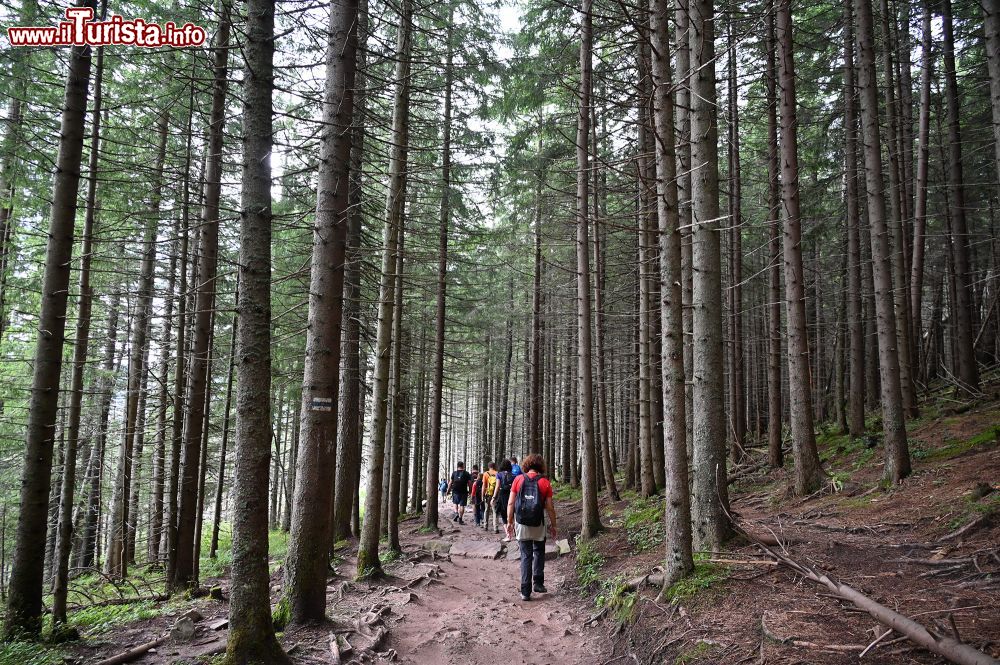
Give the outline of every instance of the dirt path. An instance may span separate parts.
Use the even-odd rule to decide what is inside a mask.
[[[461,527],[447,519],[451,511],[442,510],[442,534],[438,537],[422,536],[411,526],[403,541],[420,553],[436,550],[429,558],[418,553],[419,562],[409,564],[415,572],[405,575],[412,580],[427,571],[433,571],[429,582],[414,589],[414,599],[393,609],[387,643],[396,653],[401,663],[454,663],[488,654],[502,654],[505,662],[527,665],[558,663],[569,665],[586,665],[603,661],[604,644],[595,630],[582,628],[592,609],[571,587],[574,571],[572,558],[556,557],[553,544],[545,570],[546,594],[533,594],[530,602],[519,599],[519,562],[516,558],[517,543],[500,543],[502,536],[477,528],[468,521]],[[439,558],[438,552],[450,548],[450,553]]]

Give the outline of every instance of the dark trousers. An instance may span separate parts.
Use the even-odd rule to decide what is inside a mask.
[[[477,526],[481,524],[485,513],[485,503],[478,500],[475,504],[475,523]]]
[[[520,562],[521,581],[520,590],[522,594],[530,595],[532,591],[532,582],[536,585],[544,585],[545,545],[545,541],[529,541],[518,541],[521,555]]]

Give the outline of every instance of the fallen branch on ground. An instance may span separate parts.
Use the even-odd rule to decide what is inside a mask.
[[[775,642],[799,647],[823,650],[852,653],[861,651],[866,648],[861,645],[820,644],[812,642],[798,639],[794,637],[781,637],[771,631],[767,626],[765,619],[767,614],[765,611],[761,616],[761,624],[762,632],[765,637]]]
[[[996,514],[991,512],[982,515],[960,528],[940,538],[939,541],[944,541],[953,540],[961,537],[991,523]]]
[[[144,655],[151,650],[165,643],[168,639],[169,635],[164,636],[143,644],[121,653],[98,662],[96,665],[118,665],[132,661]]]
[[[866,612],[882,624],[909,638],[913,642],[959,665],[1000,665],[999,661],[967,644],[946,635],[933,632],[917,622],[877,602],[846,584],[841,583],[807,565],[801,564],[784,554],[776,552],[758,541],[745,531],[733,519],[733,526],[764,551],[778,561],[811,581],[824,585],[838,598],[850,602],[860,609]]]

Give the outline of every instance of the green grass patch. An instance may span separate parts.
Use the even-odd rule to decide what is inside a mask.
[[[703,641],[699,641],[693,646],[684,650],[677,655],[674,661],[674,665],[685,665],[701,658],[706,655],[713,646]]]
[[[14,642],[6,643],[0,642],[0,664],[7,665],[63,665],[66,654],[61,648],[34,642]]]
[[[567,483],[557,482],[558,483],[553,483],[554,487],[553,495],[556,500],[560,501],[573,502],[582,500],[582,489],[578,487],[574,488],[571,484]]]
[[[400,559],[402,555],[402,551],[391,549],[388,549],[380,551],[379,556],[380,563],[384,566],[394,562]]]
[[[870,505],[873,498],[874,498],[874,494],[868,494],[870,495],[849,498],[843,501],[841,505],[848,508],[861,508]]]
[[[601,569],[606,561],[602,554],[598,550],[592,540],[578,540],[575,565],[577,573],[578,583],[584,591],[601,579]]]
[[[979,447],[986,448],[1000,444],[1000,426],[991,426],[978,434],[966,439],[947,439],[942,447],[930,449],[915,444],[910,452],[915,459],[927,461],[941,461],[957,457]]]
[[[655,496],[647,498],[637,498],[626,507],[623,516],[623,525],[626,532],[627,539],[634,553],[639,553],[661,545],[664,541],[664,513],[665,505],[662,497]]]
[[[672,585],[666,592],[666,598],[675,604],[710,588],[715,584],[725,580],[728,576],[726,567],[709,562],[706,554],[695,554],[695,569],[687,576]]]
[[[69,623],[88,636],[93,636],[106,633],[119,626],[160,616],[170,608],[167,604],[150,601],[142,601],[121,605],[86,608],[73,612],[69,616]]]

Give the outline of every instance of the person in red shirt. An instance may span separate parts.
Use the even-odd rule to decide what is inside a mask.
[[[520,547],[520,598],[528,602],[532,592],[545,593],[544,576],[546,531],[554,540],[556,536],[556,514],[553,501],[552,485],[544,475],[546,469],[544,461],[540,455],[531,453],[522,462],[523,473],[515,478],[508,501],[506,530],[508,537],[515,537]],[[546,530],[546,515],[548,522]]]

